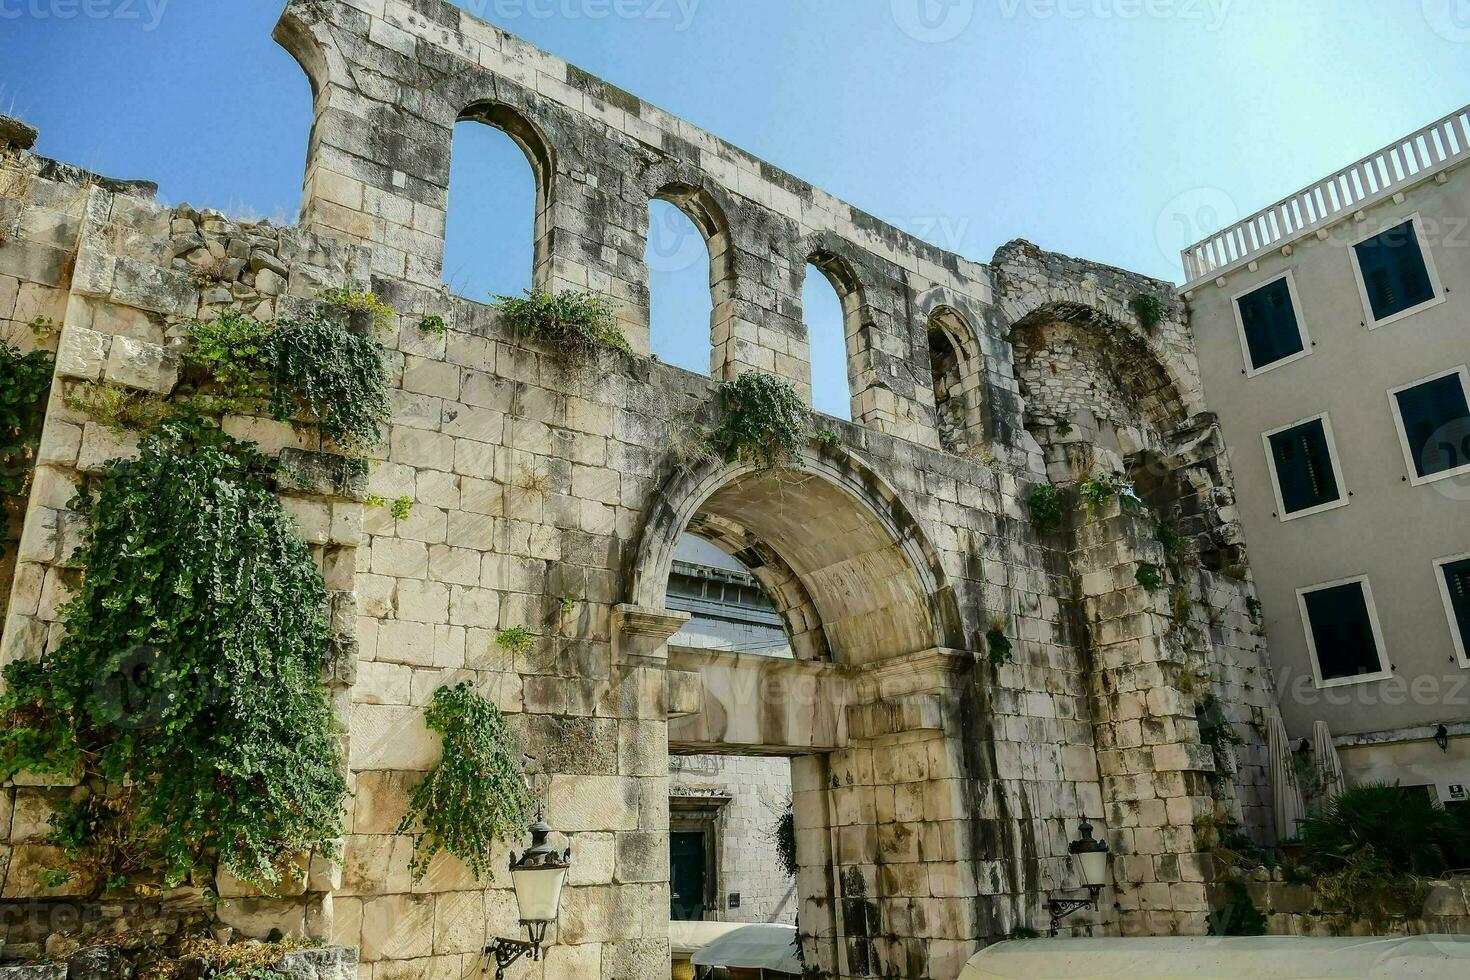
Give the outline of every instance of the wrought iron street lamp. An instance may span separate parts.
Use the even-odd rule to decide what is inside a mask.
[[[1089,899],[1050,899],[1047,904],[1050,915],[1050,935],[1055,936],[1063,919],[1082,909],[1096,910],[1099,893],[1106,883],[1109,853],[1106,842],[1093,838],[1093,826],[1084,818],[1079,827],[1080,838],[1069,844],[1069,851],[1076,860],[1084,886],[1088,889]]]
[[[533,846],[518,858],[513,851],[510,858],[510,869],[521,924],[527,928],[528,941],[494,938],[484,951],[488,955],[493,955],[496,963],[496,980],[504,980],[506,968],[525,955],[532,961],[540,961],[547,928],[558,917],[561,892],[570,864],[570,847],[560,854],[546,842],[553,829],[545,822],[543,811],[538,808],[537,819],[529,828]]]

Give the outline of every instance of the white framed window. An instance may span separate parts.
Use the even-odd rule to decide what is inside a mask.
[[[1247,377],[1253,377],[1286,365],[1307,356],[1312,352],[1311,343],[1292,271],[1288,270],[1281,275],[1232,295],[1231,300]]]
[[[1296,590],[1316,686],[1322,688],[1381,680],[1392,676],[1392,668],[1388,659],[1368,577],[1364,575],[1319,584]]]
[[[1343,476],[1328,414],[1323,413],[1263,433],[1262,438],[1277,506],[1277,517],[1284,522],[1346,506],[1351,500]]]
[[[1388,395],[1410,482],[1416,486],[1470,473],[1470,368],[1462,365],[1389,390]]]
[[[1351,258],[1368,329],[1381,327],[1443,302],[1445,297],[1432,256],[1427,246],[1421,216],[1416,212],[1387,229],[1366,233],[1351,243]]]
[[[1444,605],[1451,635],[1460,667],[1470,667],[1470,552],[1434,560],[1434,566],[1436,579]]]

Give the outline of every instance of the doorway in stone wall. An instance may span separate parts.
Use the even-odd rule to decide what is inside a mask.
[[[924,534],[886,485],[851,460],[814,447],[803,455],[801,468],[776,474],[728,464],[683,473],[670,482],[645,527],[630,582],[635,606],[655,612],[684,612],[692,617],[667,643],[667,670],[698,681],[700,706],[669,718],[670,802],[671,913],[675,918],[698,903],[688,891],[704,888],[705,916],[731,917],[748,903],[722,880],[717,835],[731,805],[700,807],[679,784],[679,768],[784,763],[789,773],[794,864],[791,894],[807,965],[828,978],[943,975],[978,933],[976,884],[968,850],[967,778],[958,708],[973,658],[961,651],[952,594]],[[729,603],[748,607],[740,631],[706,621],[730,615]],[[748,620],[763,615],[769,639],[761,640]],[[716,571],[695,576],[691,558]],[[707,863],[695,869],[702,842]]]

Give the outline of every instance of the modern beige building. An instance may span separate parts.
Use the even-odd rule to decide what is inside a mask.
[[[1292,737],[1309,738],[1318,719],[1329,725],[1350,782],[1387,781],[1430,787],[1440,800],[1463,800],[1470,781],[1470,501],[1470,172],[1470,116],[1463,108],[1185,250],[1188,302],[1208,404],[1218,414],[1238,482],[1239,506],[1272,653],[1283,716]]]

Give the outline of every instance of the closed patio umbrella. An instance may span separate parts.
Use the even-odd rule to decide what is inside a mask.
[[[1320,781],[1321,795],[1321,802],[1335,798],[1345,790],[1346,785],[1340,759],[1334,744],[1330,730],[1323,720],[1316,720],[1313,727],[1313,754]]]
[[[1268,720],[1267,729],[1270,778],[1274,801],[1274,812],[1278,840],[1296,836],[1298,821],[1305,817],[1306,810],[1297,776],[1290,742],[1279,714],[1273,713]]]

